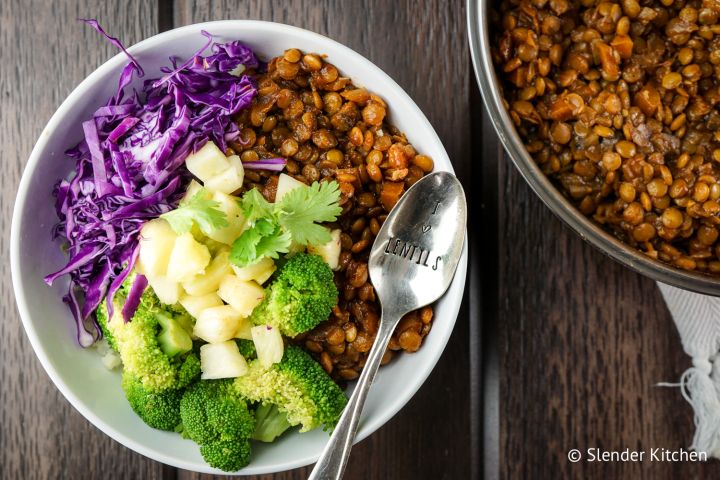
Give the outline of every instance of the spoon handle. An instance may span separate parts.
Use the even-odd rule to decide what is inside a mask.
[[[308,480],[341,480],[350,452],[367,395],[378,369],[392,334],[401,316],[393,312],[391,320],[383,311],[376,338],[353,393],[321,456],[318,460]]]

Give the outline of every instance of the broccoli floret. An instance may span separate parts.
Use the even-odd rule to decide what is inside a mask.
[[[236,339],[235,341],[241,354],[247,361],[252,359],[257,358],[257,353],[254,342],[252,340],[242,339]]]
[[[262,403],[255,409],[255,416],[256,426],[252,438],[259,441],[266,442],[271,442],[287,430],[291,426],[287,419],[287,415],[279,410],[276,405]]]
[[[200,375],[201,369],[201,364],[200,360],[194,352],[187,355],[179,366],[177,372],[177,384],[176,388],[182,388],[192,383]]]
[[[255,421],[247,406],[246,402],[233,387],[231,380],[202,380],[187,388],[180,401],[180,414],[184,429],[182,433],[200,445],[203,457],[209,465],[227,471],[236,471],[247,465],[250,459],[250,447],[249,440],[255,428]]]
[[[200,451],[203,457],[210,466],[229,472],[234,472],[239,470],[248,464],[251,456],[251,443],[247,440],[242,440],[220,441],[200,446]]]
[[[315,360],[301,348],[291,345],[286,347],[282,361],[268,368],[263,367],[257,360],[250,361],[248,373],[235,379],[234,386],[240,394],[251,401],[276,405],[279,411],[286,414],[288,423],[293,426],[301,424],[301,432],[308,431],[322,425],[326,428],[332,428],[337,422],[347,402],[347,396]]]
[[[269,324],[279,329],[284,335],[292,337],[312,329],[321,322],[327,319],[333,307],[337,302],[338,292],[333,279],[333,272],[320,256],[302,253],[298,253],[290,258],[280,269],[275,279],[267,290],[264,299],[252,312],[250,319],[256,325]]]
[[[95,311],[96,319],[103,335],[112,349],[118,352],[118,347],[111,329],[109,326],[110,319],[106,299],[103,300]],[[121,310],[130,291],[137,274],[133,271],[118,288],[113,297],[113,316],[117,315]],[[142,297],[138,309],[151,309],[160,310],[163,308],[155,294],[148,289]],[[177,308],[183,308],[182,307],[166,307],[174,310]]]
[[[118,351],[117,345],[114,337],[108,326],[108,312],[106,302],[102,301],[100,305],[96,311],[96,318],[104,339],[108,342],[108,344],[113,350]]]
[[[173,431],[181,424],[180,413],[180,403],[182,396],[182,390],[171,389],[160,392],[152,392],[145,389],[139,378],[124,370],[122,377],[122,386],[129,403],[136,414],[150,427],[163,430]]]
[[[169,356],[164,351],[158,337],[164,329],[157,318],[169,319],[173,314],[164,308],[150,288],[143,293],[136,312],[130,322],[125,322],[121,312],[125,296],[119,291],[113,299],[114,312],[112,318],[105,325],[120,355],[125,371],[137,377],[147,391],[158,392],[168,389],[179,389],[191,383],[200,373],[200,363],[194,354]],[[99,311],[103,311],[104,305]],[[104,315],[108,313],[104,309]],[[99,317],[103,316],[100,312]]]

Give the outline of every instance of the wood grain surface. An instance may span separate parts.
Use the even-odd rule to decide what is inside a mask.
[[[259,19],[282,22],[313,30],[346,44],[379,65],[411,95],[436,128],[462,179],[468,181],[470,166],[470,134],[468,94],[470,79],[464,17],[464,4],[461,0],[403,1],[305,1],[275,2],[261,1],[216,2],[89,0],[30,2],[22,0],[0,0],[0,143],[3,147],[0,248],[7,256],[12,208],[21,172],[33,145],[48,119],[66,96],[89,73],[117,52],[93,31],[74,20],[79,17],[98,18],[108,31],[129,45],[163,30],[190,23],[219,19]],[[41,368],[23,331],[14,302],[8,262],[5,255],[1,264],[0,383],[0,479],[66,478],[71,479],[188,479],[212,477],[174,469],[144,458],[110,439],[81,417],[61,395]],[[421,390],[400,413],[379,431],[354,449],[346,479],[457,479],[470,477],[470,427],[467,413],[470,409],[468,319],[464,308],[443,358]],[[306,479],[309,468],[255,478]]]
[[[111,472],[115,478],[161,478],[167,467],[148,460],[121,446],[100,432],[71,407],[46,375],[32,350],[19,320],[12,290],[8,257],[11,213],[22,169],[39,134],[55,110],[75,86],[105,60],[116,53],[113,47],[99,40],[98,35],[74,21],[78,17],[96,17],[131,44],[157,31],[157,8],[142,1],[131,3],[120,0],[44,2],[18,0],[0,1],[0,144],[2,148],[2,174],[0,178],[0,248],[2,260],[0,266],[0,479],[93,478],[99,472]]]

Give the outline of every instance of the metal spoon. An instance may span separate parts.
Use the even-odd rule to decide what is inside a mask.
[[[351,450],[365,400],[391,336],[403,315],[437,300],[449,287],[460,258],[465,235],[467,212],[465,196],[461,185],[455,176],[446,172],[436,172],[423,178],[411,187],[392,210],[376,237],[369,259],[369,273],[382,307],[382,314],[376,338],[354,391],[329,441],[308,480],[341,480]]]

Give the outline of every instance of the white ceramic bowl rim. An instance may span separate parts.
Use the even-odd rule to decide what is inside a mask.
[[[48,357],[40,340],[35,325],[31,319],[30,308],[23,281],[26,274],[20,264],[21,238],[21,215],[28,198],[32,178],[39,167],[42,154],[51,132],[56,129],[73,104],[82,101],[83,96],[97,80],[114,71],[118,73],[127,62],[127,56],[119,53],[94,71],[77,86],[52,116],[32,151],[20,182],[12,219],[10,250],[13,284],[20,315],[26,332],[35,352],[44,368],[62,394],[83,416],[105,433],[122,444],[146,456],[175,467],[209,473],[225,473],[183,458],[166,455],[131,437],[117,431],[93,411],[89,404],[66,384],[60,372]],[[365,65],[371,69],[376,69],[384,82],[382,88],[393,90],[395,95],[399,96],[407,108],[402,115],[412,115],[421,123],[421,130],[431,133],[431,137],[422,140],[442,153],[441,158],[435,158],[437,169],[453,171],[448,157],[439,139],[425,116],[399,85],[377,67],[355,51],[319,34],[295,27],[271,22],[243,20],[226,20],[185,26],[155,35],[128,48],[129,53],[139,54],[159,41],[174,40],[206,30],[211,32],[232,27],[238,30],[238,39],[242,41],[244,32],[253,30],[265,32],[269,35],[281,35],[285,33],[301,39],[320,41],[347,57],[349,61]],[[439,342],[426,363],[431,366],[409,380],[403,395],[388,399],[380,413],[363,419],[356,441],[364,439],[393,417],[410,399],[424,382],[441,355],[449,338],[459,310],[464,289],[467,264],[467,242],[465,242],[462,257],[452,284],[446,295],[450,300],[449,311],[445,312],[443,321],[449,323],[444,329],[436,323],[433,332]],[[287,470],[310,464],[317,460],[318,455],[314,454],[286,461],[275,462],[271,467],[255,468],[252,462],[238,474],[259,474]]]

